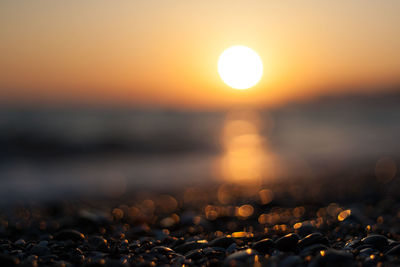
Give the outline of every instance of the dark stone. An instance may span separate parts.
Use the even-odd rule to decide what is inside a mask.
[[[266,254],[270,252],[274,247],[275,249],[275,244],[272,239],[267,238],[253,243],[252,248],[253,249],[257,251],[262,254]]]
[[[308,235],[299,241],[298,244],[299,248],[302,249],[306,247],[311,245],[318,244],[329,245],[329,241],[325,236],[320,233],[313,233]]]
[[[259,259],[258,253],[254,250],[251,249],[248,249],[244,250],[238,251],[230,255],[226,258],[224,262],[224,266],[249,266],[255,262]]]
[[[26,241],[23,239],[19,239],[13,243],[15,244],[13,245],[21,246],[25,246],[26,245]]]
[[[297,234],[290,233],[280,238],[275,242],[276,245],[277,246],[275,247],[281,251],[289,252],[287,251],[293,251],[297,249],[297,244],[299,240],[299,238]]]
[[[396,245],[398,246],[395,246],[386,252],[386,255],[393,255],[391,256],[396,255],[400,255],[400,245]]]
[[[188,259],[194,260],[195,261],[200,259],[203,258],[204,255],[202,249],[198,249],[190,251],[189,252],[185,254],[185,258]]]
[[[85,239],[85,235],[80,232],[76,230],[72,229],[67,229],[59,232],[55,235],[55,239],[60,240],[66,240],[81,241]]]
[[[40,256],[48,255],[51,254],[51,251],[47,246],[40,244],[33,246],[30,251],[33,254]]]
[[[165,254],[175,253],[173,252],[175,251],[170,248],[163,246],[156,246],[151,249],[151,252],[161,254],[167,255]]]
[[[302,261],[300,257],[295,255],[292,255],[285,258],[279,263],[279,267],[297,267],[302,266]]]
[[[106,251],[108,248],[107,240],[100,236],[92,236],[88,238],[88,241],[91,248],[95,250]]]
[[[345,252],[333,249],[328,249],[314,259],[309,265],[309,267],[318,267],[322,266],[327,267],[354,267],[356,266],[356,262],[354,259],[352,254],[350,253]]]
[[[379,251],[375,249],[371,248],[365,248],[359,251],[359,253],[360,256],[369,256],[374,254],[375,255],[379,254]]]
[[[382,249],[388,245],[388,240],[385,236],[381,235],[377,235],[373,234],[375,235],[370,235],[362,239],[361,240],[361,241],[363,244],[372,246],[381,250]]]
[[[178,246],[174,248],[174,250],[180,253],[186,253],[192,250],[198,249],[206,247],[208,243],[204,240],[199,240],[201,241],[191,241]]]
[[[328,247],[322,244],[313,244],[315,245],[308,246],[301,250],[300,255],[304,257],[310,255],[314,255],[312,254],[318,253],[322,250],[327,250],[328,248]]]
[[[235,242],[232,238],[226,237],[220,237],[213,240],[209,243],[209,246],[213,247],[217,247],[228,248],[231,244]]]
[[[236,243],[232,243],[227,249],[226,247],[226,252],[227,254],[231,254],[237,251],[238,249],[238,247]]]

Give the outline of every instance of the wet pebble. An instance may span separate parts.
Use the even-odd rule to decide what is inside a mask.
[[[299,238],[297,234],[291,233],[280,238],[275,242],[277,249],[287,252],[289,251],[293,251],[297,249],[297,244],[299,240]]]
[[[321,266],[332,267],[355,267],[356,263],[351,253],[341,251],[333,249],[328,249],[330,250],[323,251],[310,263],[309,267],[317,267]]]
[[[206,247],[208,243],[207,242],[206,240],[199,240],[197,241],[193,241],[187,242],[174,248],[174,250],[180,253],[184,253],[182,254],[189,252],[189,251],[201,248]]]
[[[59,232],[55,235],[55,238],[58,240],[66,240],[81,241],[85,239],[85,235],[80,232],[76,230],[72,229],[67,229]]]
[[[251,249],[248,249],[244,250],[238,251],[230,255],[226,258],[224,262],[224,266],[248,266],[255,263],[254,262],[259,262],[259,257],[257,252]]]
[[[267,238],[253,243],[252,248],[253,249],[257,251],[262,254],[265,254],[271,251],[271,249],[275,248],[275,244],[272,239]]]
[[[385,237],[386,236],[373,234],[374,235],[370,235],[362,239],[361,240],[362,244],[372,246],[381,250],[382,249],[388,245],[388,239]]]
[[[26,245],[26,241],[23,239],[19,239],[15,241],[14,244],[14,245],[21,246],[25,246]]]
[[[88,238],[88,242],[91,248],[95,250],[106,251],[108,250],[108,244],[107,240],[100,236],[92,236]]]
[[[390,255],[391,256],[396,255],[400,255],[400,245],[397,245],[393,247],[386,252],[386,255]]]
[[[40,256],[48,255],[52,252],[51,251],[47,246],[47,244],[45,245],[39,243],[39,244],[32,247],[30,251],[32,254]]]
[[[329,245],[329,241],[325,236],[320,233],[313,233],[308,235],[299,241],[298,244],[299,248],[301,249],[311,245],[318,244]]]
[[[235,242],[233,239],[234,238],[226,237],[220,237],[213,240],[209,243],[209,246],[213,247],[217,247],[228,248],[231,244]]]

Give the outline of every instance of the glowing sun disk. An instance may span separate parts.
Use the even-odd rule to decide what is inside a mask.
[[[220,56],[218,62],[218,71],[221,78],[227,85],[233,88],[238,89],[247,89],[257,84],[261,78],[263,71],[263,65],[261,59],[257,53],[253,50],[245,46],[233,46],[226,49]]]

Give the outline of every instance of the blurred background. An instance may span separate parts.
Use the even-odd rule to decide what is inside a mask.
[[[282,181],[327,181],[332,184],[345,181],[348,177],[368,175],[385,185],[397,182],[400,153],[400,131],[400,21],[398,1],[274,1],[205,1],[199,2],[183,1],[121,1],[117,3],[105,1],[4,1],[0,2],[0,195],[2,200],[55,198],[86,195],[119,196],[132,189],[152,190],[218,183],[267,184]],[[217,60],[223,49],[236,44],[248,45],[260,54],[264,64],[264,78],[253,88],[239,92],[230,88],[218,78]]]

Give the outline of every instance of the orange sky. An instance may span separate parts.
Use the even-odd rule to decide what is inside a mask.
[[[0,100],[4,102],[123,104],[157,107],[198,108],[226,107],[235,104],[273,105],[295,99],[336,92],[342,88],[369,88],[398,83],[400,79],[400,0],[375,1],[371,0],[299,1],[137,1],[27,1],[1,0],[0,8]],[[217,71],[217,58],[225,48],[238,44],[249,46],[258,52],[264,63],[264,76],[258,85],[248,90],[237,91],[226,86],[219,77]]]

